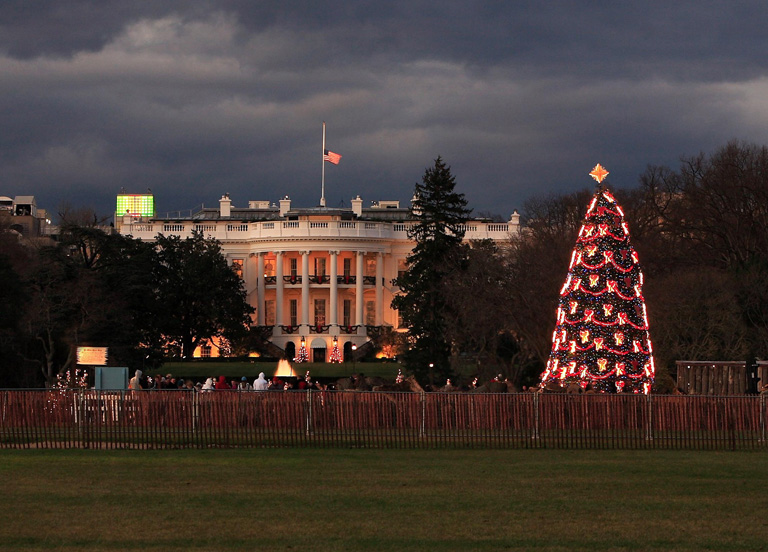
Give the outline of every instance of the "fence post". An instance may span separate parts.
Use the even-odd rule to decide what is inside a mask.
[[[83,390],[78,388],[77,393],[76,419],[78,430],[78,436],[81,442],[81,444],[85,449],[84,434],[84,426],[83,428],[85,410],[84,405]]]
[[[425,429],[426,407],[425,393],[422,390],[420,399],[421,405],[421,409],[420,432],[420,438],[424,438],[425,434]]]
[[[760,441],[765,444],[766,438],[766,394],[760,394]]]
[[[647,412],[646,421],[647,425],[646,430],[646,441],[653,441],[653,420],[652,415],[653,411],[652,404],[652,394],[649,392],[647,395],[646,406]]]
[[[307,392],[307,400],[308,406],[307,404],[306,427],[306,434],[307,436],[311,435],[312,419],[312,391],[310,388]]]
[[[539,430],[539,394],[538,392],[533,395],[534,401],[534,428],[533,439],[540,439]]]
[[[192,404],[191,413],[191,424],[193,435],[196,435],[198,429],[199,419],[199,392],[192,391],[192,397],[191,406]]]

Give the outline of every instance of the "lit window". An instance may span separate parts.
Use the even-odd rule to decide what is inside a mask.
[[[343,322],[342,322],[344,326],[351,326],[351,311],[352,307],[351,304],[351,300],[345,299],[343,302]]]
[[[319,257],[315,259],[315,276],[326,276],[326,259]]]
[[[376,259],[372,257],[365,258],[365,276],[375,276],[376,272]]]
[[[315,307],[315,326],[323,326],[326,322],[326,318],[325,314],[326,310],[326,303],[325,299],[315,299],[314,303]]]

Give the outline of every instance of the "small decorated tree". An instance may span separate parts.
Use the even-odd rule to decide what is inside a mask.
[[[300,348],[293,360],[294,363],[301,363],[308,362],[309,356],[306,347],[306,342],[302,338]]]
[[[590,386],[599,392],[618,392],[649,393],[654,379],[655,371],[645,301],[643,295],[643,277],[637,255],[630,242],[629,230],[623,212],[610,192],[601,184],[608,172],[598,164],[590,174],[599,184],[589,206],[572,254],[568,275],[561,290],[551,353],[542,380],[542,385],[579,383],[584,388]]]
[[[331,363],[342,363],[342,356],[338,346],[338,340],[334,338],[333,343],[333,347],[330,354],[329,361]]]

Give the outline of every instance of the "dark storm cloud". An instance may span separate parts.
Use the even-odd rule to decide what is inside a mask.
[[[336,7],[316,2],[254,2],[250,0],[166,0],[162,2],[129,2],[109,0],[6,0],[0,4],[0,49],[13,57],[28,58],[44,55],[70,56],[82,51],[98,51],[124,30],[125,26],[140,20],[176,15],[188,20],[202,19],[216,12],[236,15],[245,35],[276,27],[299,33],[324,33],[320,55],[337,55],[347,60],[370,56],[398,61],[416,58],[451,59],[484,67],[508,62],[529,73],[551,73],[553,67],[565,72],[601,68],[602,73],[616,76],[648,70],[657,75],[674,74],[678,76],[705,75],[711,79],[762,74],[765,48],[768,43],[764,5],[755,1],[639,2],[506,1],[492,2],[445,1],[436,6],[433,1],[407,0],[388,2],[361,0]],[[300,60],[312,60],[310,52],[304,52]]]
[[[39,204],[54,209],[64,199],[108,212],[120,187],[136,192],[152,187],[161,211],[212,204],[226,191],[239,206],[251,199],[275,200],[288,193],[298,205],[314,205],[319,198],[321,121],[328,121],[328,147],[344,155],[341,165],[325,167],[329,206],[359,194],[366,200],[409,199],[415,182],[438,154],[451,165],[473,208],[507,215],[530,195],[590,186],[587,171],[598,161],[608,166],[613,183],[631,187],[647,164],[675,164],[680,156],[710,150],[735,137],[764,144],[767,139],[764,10],[755,2],[545,2],[350,2],[347,7],[308,2],[203,1],[126,2],[60,0],[56,2],[7,1],[0,4],[0,195],[35,194]]]

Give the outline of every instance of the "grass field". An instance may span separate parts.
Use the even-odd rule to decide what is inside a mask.
[[[768,492],[768,457],[759,453],[727,453],[632,451],[446,451],[258,449],[254,450],[154,451],[0,451],[3,497],[0,509],[0,550],[392,550],[765,550],[768,546]]]

